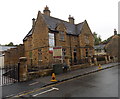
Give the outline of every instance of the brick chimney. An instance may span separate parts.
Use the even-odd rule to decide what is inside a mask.
[[[32,21],[32,27],[34,27],[35,23],[35,18],[33,18]]]
[[[51,13],[49,9],[49,7],[47,7],[47,4],[43,11],[44,14],[50,16],[50,12]]]
[[[71,17],[71,15],[69,15],[69,19],[68,17],[70,23],[73,24],[74,24],[74,17]]]
[[[115,28],[114,31],[114,35],[117,35],[117,32]]]

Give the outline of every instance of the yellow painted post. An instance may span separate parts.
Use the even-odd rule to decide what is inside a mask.
[[[98,67],[98,69],[102,69],[101,64],[99,64]]]

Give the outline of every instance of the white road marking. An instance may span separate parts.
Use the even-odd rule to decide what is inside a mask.
[[[36,84],[40,82],[35,82],[28,85],[31,86]]]
[[[6,98],[14,96],[14,94],[10,94],[12,95],[6,96]]]
[[[52,89],[47,90],[37,94],[33,95],[33,97],[46,93],[54,90],[60,90],[58,88],[52,87]]]

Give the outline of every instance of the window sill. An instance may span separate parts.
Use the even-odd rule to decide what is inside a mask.
[[[64,40],[60,40],[58,41],[65,42],[65,40]]]

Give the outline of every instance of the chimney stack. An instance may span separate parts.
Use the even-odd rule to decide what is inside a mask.
[[[34,27],[35,23],[35,18],[33,18],[32,21],[32,27]]]
[[[70,23],[73,24],[74,24],[74,17],[71,17],[71,15],[69,15],[69,19],[68,17]]]
[[[44,14],[48,16],[50,16],[50,12],[51,13],[48,7],[47,8],[47,4],[43,11]]]
[[[114,35],[117,35],[117,32],[115,28],[114,31]]]

